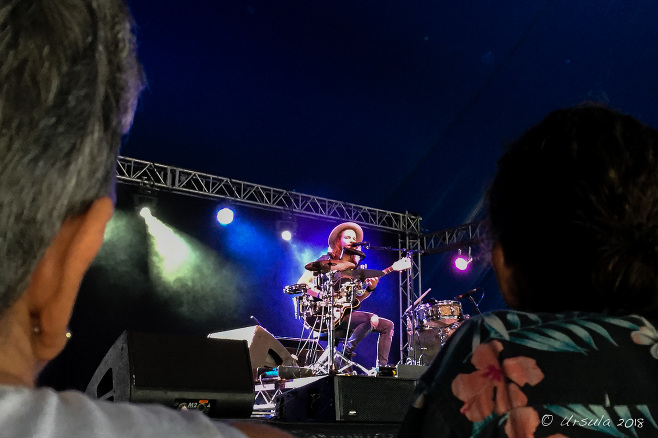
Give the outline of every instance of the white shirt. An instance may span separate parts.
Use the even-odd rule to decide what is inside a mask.
[[[87,437],[100,438],[119,437],[152,438],[186,437],[247,438],[243,433],[225,423],[212,420],[199,411],[177,411],[160,405],[139,405],[122,402],[111,402],[92,399],[82,393],[75,391],[56,392],[48,388],[33,389],[14,386],[0,386],[0,434],[4,437],[47,437],[54,438]]]

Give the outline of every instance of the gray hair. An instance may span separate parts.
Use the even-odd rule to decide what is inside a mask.
[[[137,58],[132,18],[125,4],[119,0],[1,0],[0,5],[0,121],[0,230],[0,313],[10,306],[26,288],[33,271],[65,219],[84,212],[94,200],[110,193],[114,171],[122,136],[130,126],[139,94],[143,88],[143,74]]]

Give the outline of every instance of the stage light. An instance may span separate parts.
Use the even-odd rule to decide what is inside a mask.
[[[282,219],[276,221],[276,229],[279,234],[284,241],[291,241],[294,236],[297,229],[297,224],[296,219],[292,212],[293,211],[284,211]]]
[[[152,217],[152,215],[151,211],[149,207],[142,207],[139,211],[139,215],[144,218]]]
[[[133,204],[135,209],[141,217],[145,218],[150,217],[156,214],[157,204],[158,200],[156,196],[156,192],[154,189],[143,186],[139,188],[139,192],[133,195]]]
[[[233,221],[234,217],[234,213],[230,208],[226,207],[224,207],[219,210],[217,214],[217,220],[221,225],[225,226],[229,224]]]
[[[471,248],[469,247],[468,251],[468,255],[463,255],[461,249],[458,250],[458,255],[455,259],[454,262],[455,268],[461,271],[465,271],[473,260],[471,256]]]

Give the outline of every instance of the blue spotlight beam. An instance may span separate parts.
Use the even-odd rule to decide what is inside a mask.
[[[307,216],[356,222],[387,230],[420,234],[420,217],[409,213],[397,213],[333,200],[245,182],[155,163],[119,156],[117,166],[117,179],[124,183],[142,185],[146,184],[171,191],[190,194],[202,197],[229,199],[243,203],[263,207],[274,210],[284,210],[294,213]]]

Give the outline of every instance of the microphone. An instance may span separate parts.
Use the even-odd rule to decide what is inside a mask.
[[[482,289],[478,287],[476,288],[475,288],[453,298],[457,301],[468,297],[469,297],[473,294],[481,290]]]
[[[346,254],[353,255],[361,257],[361,259],[364,259],[366,256],[367,255],[363,252],[355,249],[351,247],[345,247],[344,249],[344,253]]]
[[[365,245],[369,245],[369,242],[363,241],[361,242],[354,242],[350,244],[351,247],[355,247]]]

